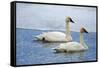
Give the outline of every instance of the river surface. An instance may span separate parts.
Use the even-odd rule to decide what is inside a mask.
[[[55,53],[53,49],[52,51],[52,48],[59,45],[61,43],[57,42],[59,43],[55,42],[57,43],[51,43],[39,41],[36,40],[35,36],[41,34],[43,32],[47,32],[51,30],[38,30],[28,29],[16,28],[16,35],[17,33],[16,38],[16,61],[17,65],[22,65],[37,64],[41,64],[54,63],[58,63],[73,62],[88,61],[92,61],[96,60],[96,33],[94,32],[90,32],[92,33],[86,34],[84,32],[84,37],[85,41],[89,48],[89,50],[84,52],[70,53]],[[73,41],[75,41],[79,42],[79,32],[71,32],[73,39]]]

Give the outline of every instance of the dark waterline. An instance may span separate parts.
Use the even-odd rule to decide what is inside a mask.
[[[17,36],[16,37],[16,50],[17,48],[16,55],[16,59],[17,65],[35,64],[39,64],[54,63],[70,62],[90,61],[96,60],[96,33],[94,32],[92,32],[88,34],[84,34],[84,37],[85,41],[89,48],[89,50],[84,52],[72,53],[54,53],[54,49],[53,51],[52,48],[59,45],[61,43],[46,43],[39,41],[38,42],[35,38],[35,36],[41,34],[42,32],[46,32],[49,30],[39,30],[25,29],[17,28],[16,31]],[[72,34],[73,40],[79,42],[79,33],[77,32],[71,32]]]

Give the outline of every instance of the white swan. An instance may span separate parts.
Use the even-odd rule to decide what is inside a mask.
[[[54,48],[53,49],[57,52],[70,52],[83,51],[88,49],[88,47],[85,43],[83,37],[83,33],[85,33],[83,32],[88,33],[85,29],[86,28],[81,28],[80,31],[80,43],[76,42],[70,42],[61,44],[58,46]]]
[[[67,17],[66,20],[66,34],[62,32],[52,31],[54,32],[45,32],[41,34],[36,36],[37,39],[39,40],[53,42],[67,42],[72,41],[72,39],[70,31],[70,22],[74,23],[72,19],[69,17]]]

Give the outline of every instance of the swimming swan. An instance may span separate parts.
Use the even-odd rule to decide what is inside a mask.
[[[85,43],[83,37],[83,33],[85,33],[83,32],[88,33],[85,29],[86,28],[81,28],[80,31],[80,43],[76,42],[70,42],[61,44],[58,46],[54,48],[53,49],[57,52],[73,52],[80,51],[84,51],[88,49],[88,47]]]
[[[69,17],[67,17],[66,20],[66,34],[62,32],[53,31],[51,32],[45,32],[41,34],[36,36],[37,39],[39,40],[53,42],[65,42],[72,41],[72,38],[70,32],[70,22],[74,23],[74,21]]]

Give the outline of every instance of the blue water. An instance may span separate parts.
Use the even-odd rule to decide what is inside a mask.
[[[96,60],[96,33],[94,32],[92,32],[88,34],[84,34],[84,37],[85,41],[89,48],[89,50],[84,52],[70,53],[54,53],[54,50],[50,49],[52,48],[59,45],[61,43],[50,43],[38,41],[34,38],[35,36],[41,34],[42,32],[46,32],[49,30],[39,30],[25,29],[17,28],[16,31],[17,36],[16,37],[16,59],[17,59],[16,61],[17,65],[21,65],[36,64],[40,64],[53,63],[57,63],[72,62],[88,61],[91,61]],[[79,42],[79,33],[77,32],[71,32],[72,34],[73,40]]]

